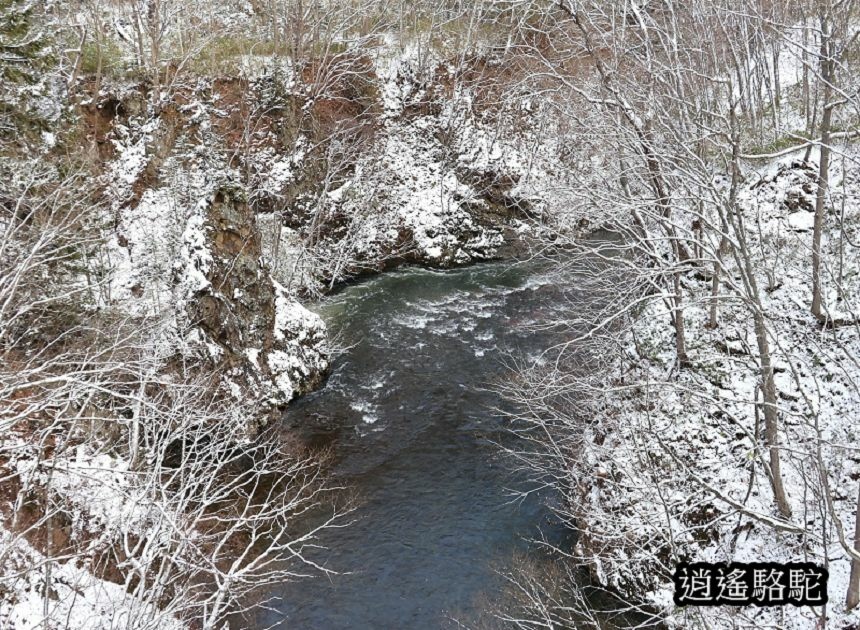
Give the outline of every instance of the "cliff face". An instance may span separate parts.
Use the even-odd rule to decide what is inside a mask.
[[[298,301],[322,293],[350,278],[406,262],[444,266],[490,258],[526,232],[536,204],[519,186],[526,164],[515,134],[506,140],[481,116],[470,97],[452,92],[450,71],[440,66],[430,73],[416,73],[409,58],[393,58],[374,66],[363,59],[354,60],[361,83],[337,84],[324,95],[314,94],[290,68],[267,67],[251,78],[201,81],[196,87],[179,89],[155,108],[145,86],[114,87],[81,104],[83,134],[102,170],[107,246],[97,271],[104,280],[103,304],[137,317],[162,319],[158,342],[166,356],[193,358],[218,365],[225,391],[237,398],[252,396],[277,407],[321,384],[328,366],[325,325]],[[349,108],[338,105],[349,95]]]
[[[289,297],[283,287],[273,279],[262,257],[259,232],[246,203],[237,191],[223,188],[216,191],[206,211],[203,228],[211,261],[206,270],[206,283],[187,300],[184,313],[201,338],[210,344],[210,353],[226,367],[225,380],[235,392],[237,384],[277,405],[312,390],[320,384],[328,367],[325,326],[320,318]]]
[[[254,397],[271,409],[319,385],[328,367],[325,326],[320,318],[305,309],[274,280],[262,255],[260,233],[242,185],[207,121],[174,105],[155,117],[120,117],[120,113],[144,109],[140,94],[132,92],[119,102],[107,101],[113,113],[101,127],[92,126],[90,140],[104,147],[104,194],[108,200],[105,255],[98,271],[104,276],[103,305],[121,310],[144,321],[159,321],[156,343],[161,349],[159,354],[174,361],[192,359],[215,365],[225,392],[238,399]]]

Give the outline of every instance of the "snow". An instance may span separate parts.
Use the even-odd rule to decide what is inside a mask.
[[[321,318],[304,307],[296,301],[289,298],[286,289],[275,282],[276,291],[274,335],[277,340],[285,340],[287,331],[297,331],[297,341],[305,341],[312,330],[325,327]]]
[[[789,214],[787,218],[789,226],[796,231],[803,232],[812,230],[814,223],[814,213],[804,211],[800,211]]]
[[[123,220],[118,231],[111,237],[109,253],[112,264],[112,275],[109,293],[111,303],[125,303],[131,312],[147,313],[170,303],[170,289],[165,280],[170,277],[171,261],[175,259],[181,238],[180,226],[175,220],[175,208],[169,191],[165,189],[145,191],[134,213],[123,213]],[[139,301],[135,296],[135,291],[142,291],[147,297]]]
[[[51,628],[67,628],[77,630],[127,630],[130,626],[142,630],[187,630],[186,626],[178,620],[129,595],[121,585],[98,579],[74,560],[51,562],[51,596],[48,600],[48,618]],[[12,550],[6,566],[20,568],[15,577],[4,581],[4,589],[0,599],[0,626],[7,630],[32,630],[44,624],[44,599],[46,558],[22,540],[12,541],[9,533],[0,528],[0,545]]]
[[[179,255],[182,267],[179,267],[184,274],[183,283],[189,295],[193,295],[201,293],[210,287],[210,282],[207,276],[210,270],[213,260],[207,244],[205,220],[204,214],[209,202],[207,198],[197,204],[196,212],[187,219],[186,226],[182,236],[182,244]]]
[[[282,351],[274,351],[269,353],[267,357],[268,365],[272,373],[275,384],[280,391],[287,399],[291,399],[295,392],[291,376],[294,371],[301,369],[302,366],[296,357]]]
[[[84,530],[104,536],[111,536],[117,529],[124,528],[128,531],[142,531],[147,515],[147,499],[134,493],[131,482],[133,474],[129,469],[128,461],[103,454],[88,453],[86,448],[82,445],[77,448],[74,459],[53,462],[50,481],[52,489],[67,498],[77,510],[72,515],[72,527],[77,531]],[[30,478],[35,461],[23,460],[18,463],[17,472],[25,478]],[[47,483],[47,468],[43,466],[37,476],[41,483]]]
[[[236,172],[224,166],[219,141],[208,121],[225,113],[200,99],[182,106],[191,119],[178,132],[154,121],[133,121],[126,125],[115,125],[116,160],[109,166],[105,179],[106,191],[115,218],[105,222],[116,226],[109,232],[108,249],[106,304],[132,316],[160,319],[170,324],[162,329],[162,345],[190,356],[201,353],[214,361],[224,361],[228,353],[240,356],[247,378],[235,374],[222,380],[227,391],[237,399],[249,394],[269,398],[273,404],[282,404],[303,391],[328,365],[324,350],[325,328],[320,320],[287,295],[283,287],[275,283],[271,290],[274,295],[273,348],[262,358],[262,339],[255,339],[256,330],[239,332],[247,348],[226,347],[190,318],[200,298],[213,297],[234,313],[248,297],[238,286],[226,296],[210,279],[218,266],[228,267],[236,262],[221,260],[214,239],[215,228],[232,230],[232,198],[223,204],[225,216],[212,217],[213,203],[219,191],[241,198]],[[302,161],[305,142],[300,136],[289,154],[279,155],[262,149],[256,158],[270,170],[254,170],[257,194],[279,194],[295,175],[294,168]],[[268,272],[261,261],[257,282],[267,283]],[[141,181],[145,168],[156,172],[151,184]],[[239,385],[244,379],[251,392]],[[270,241],[264,238],[263,253]],[[152,148],[161,147],[157,155]]]
[[[531,148],[537,143],[532,131],[511,120],[485,120],[474,113],[473,95],[459,87],[453,95],[440,95],[426,89],[431,82],[444,82],[445,66],[408,43],[380,46],[375,57],[376,85],[384,112],[373,135],[358,146],[334,145],[325,160],[330,169],[315,191],[293,199],[292,206],[283,215],[289,225],[277,226],[277,213],[268,214],[269,208],[278,208],[301,181],[318,176],[319,155],[312,156],[309,143],[300,133],[290,146],[280,148],[264,147],[246,159],[252,174],[249,199],[268,210],[259,216],[265,254],[277,280],[291,291],[320,294],[357,273],[381,268],[391,257],[445,267],[494,257],[505,241],[502,228],[487,198],[494,196],[486,188],[497,184],[511,206],[525,194],[535,209],[549,187],[525,186],[530,172],[539,170],[534,163],[553,163],[550,149],[537,161]],[[315,216],[339,226],[335,234],[310,230],[320,222]],[[529,226],[519,217],[510,219],[518,234],[528,234]],[[351,160],[345,173],[337,170],[341,157]],[[306,98],[299,86],[291,85],[295,98]],[[304,225],[296,226],[296,214],[305,213],[301,220]]]
[[[625,335],[623,381],[614,375],[591,403],[599,420],[586,428],[574,474],[589,480],[590,491],[579,509],[587,526],[576,550],[596,565],[603,581],[624,593],[644,597],[662,609],[670,627],[685,628],[692,622],[689,611],[673,607],[668,569],[654,559],[663,549],[674,561],[811,561],[827,565],[830,572],[828,613],[835,628],[860,622],[860,612],[844,610],[850,564],[829,518],[822,519],[814,467],[815,447],[820,447],[838,518],[846,532],[853,531],[858,468],[853,446],[858,436],[854,424],[860,404],[860,366],[850,358],[860,355],[860,336],[855,326],[824,330],[809,313],[811,228],[813,218],[815,165],[807,166],[789,156],[752,172],[740,196],[768,319],[779,400],[782,472],[793,515],[789,525],[804,531],[803,535],[772,530],[762,519],[776,518],[772,489],[760,461],[767,456],[754,436],[759,377],[756,339],[749,313],[741,301],[726,299],[719,304],[720,327],[707,329],[710,283],[690,274],[683,278],[688,349],[695,369],[676,370],[671,313],[662,299],[652,300]],[[792,630],[813,630],[819,619],[811,608],[748,608],[699,609],[712,628],[763,627],[773,624]],[[831,269],[825,276],[830,314],[855,312],[858,287],[857,257],[846,260],[844,300],[836,302]],[[856,182],[860,175],[852,165],[848,173],[852,189],[845,216],[849,225],[860,219]],[[837,261],[838,237],[829,211],[825,219],[825,259]],[[741,515],[723,496],[744,507]]]
[[[299,384],[312,375],[324,373],[328,368],[327,350],[325,345],[326,335],[326,327],[321,317],[307,309],[295,300],[290,298],[285,288],[273,280],[275,292],[275,313],[273,335],[282,349],[275,350],[269,353],[266,360],[276,386],[286,400],[290,400],[299,390]]]
[[[159,119],[151,119],[138,126],[133,130],[128,126],[117,123],[114,127],[114,135],[112,140],[118,156],[110,165],[107,179],[109,187],[109,197],[114,200],[115,207],[128,201],[132,194],[132,187],[137,180],[148,163],[147,147],[159,126]]]
[[[385,46],[380,47],[374,61],[375,71],[380,83],[380,92],[386,117],[395,118],[402,114],[406,105],[419,100],[424,94],[422,75],[426,73],[426,68],[435,65],[436,60],[424,58],[424,66],[420,65],[422,61],[421,51],[417,43],[396,42],[394,37],[389,35]]]
[[[307,141],[303,136],[299,136],[290,152],[278,156],[271,148],[265,148],[254,156],[254,161],[257,179],[252,184],[256,190],[256,194],[268,195],[280,197],[284,187],[293,182],[300,172],[300,165],[305,157]]]
[[[0,547],[3,551],[5,572],[4,588],[0,590],[0,627],[11,630],[30,630],[44,623],[44,596],[47,567],[50,563],[50,597],[47,602],[50,627],[84,630],[124,630],[132,625],[142,629],[186,630],[186,626],[170,614],[162,611],[130,594],[123,585],[96,578],[87,566],[88,556],[84,553],[78,558],[49,560],[22,537],[15,537],[0,525]],[[57,506],[65,510],[73,536],[88,535],[87,549],[96,551],[114,537],[131,534],[145,537],[150,513],[155,508],[145,488],[136,487],[127,461],[101,453],[93,453],[86,445],[80,445],[69,455],[43,463],[37,471],[32,459],[18,459],[17,471],[27,483],[45,483],[50,473],[51,491],[58,496]]]

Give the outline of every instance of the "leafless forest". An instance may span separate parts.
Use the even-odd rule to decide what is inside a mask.
[[[553,495],[552,511],[575,536],[570,547],[545,541],[539,562],[520,560],[501,570],[507,586],[486,607],[489,628],[856,628],[860,626],[860,7],[854,0],[64,0],[0,0],[0,627],[14,629],[241,629],[273,585],[328,578],[309,550],[349,529],[356,505],[347,483],[329,474],[329,458],[276,428],[282,411],[323,385],[340,347],[313,305],[349,282],[409,265],[449,270],[481,261],[545,260],[592,298],[541,324],[562,338],[537,356],[523,357],[495,389],[513,405],[502,459]],[[829,569],[829,603],[813,607],[677,607],[672,600],[672,571],[681,562],[810,561]]]

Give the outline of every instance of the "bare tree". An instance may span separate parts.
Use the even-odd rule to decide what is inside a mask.
[[[0,424],[2,430],[0,483],[18,489],[16,503],[2,513],[2,558],[18,557],[24,540],[31,547],[23,574],[44,576],[43,624],[61,623],[72,602],[50,600],[52,576],[74,559],[86,560],[96,577],[119,582],[124,599],[106,604],[123,608],[121,623],[156,629],[178,619],[219,629],[228,615],[250,610],[262,602],[249,596],[272,585],[328,569],[318,564],[311,553],[320,530],[341,526],[350,504],[339,488],[327,482],[322,461],[273,431],[251,438],[247,420],[260,412],[256,401],[240,405],[218,387],[218,375],[205,365],[171,363],[173,353],[162,344],[165,322],[159,318],[132,317],[104,308],[97,317],[86,309],[100,301],[100,285],[110,279],[110,269],[100,270],[87,262],[92,250],[103,245],[91,179],[78,171],[59,181],[53,169],[32,164],[29,169],[3,161],[0,168],[13,168],[0,191]],[[105,509],[103,502],[87,502],[95,494],[122,514],[93,530],[84,524]],[[121,476],[99,463],[104,460],[129,464]]]

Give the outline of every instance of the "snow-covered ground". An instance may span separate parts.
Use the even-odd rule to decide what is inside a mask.
[[[0,528],[0,553],[4,568],[0,601],[0,627],[19,630],[43,627],[88,630],[124,630],[131,627],[150,629],[180,630],[186,627],[175,616],[128,592],[127,586],[95,577],[89,562],[113,540],[124,535],[146,536],[152,513],[165,508],[150,498],[146,488],[134,484],[135,476],[126,460],[101,453],[92,453],[82,444],[69,457],[57,458],[50,467],[37,467],[34,460],[23,457],[16,462],[16,472],[23,481],[22,496],[48,484],[61,500],[56,522],[65,521],[73,537],[87,537],[87,553],[68,555],[54,552],[49,559],[20,535],[13,536],[5,526]],[[58,532],[55,537],[58,542],[62,535]]]
[[[767,450],[761,446],[764,419],[760,417],[759,362],[752,318],[742,300],[724,297],[719,306],[719,327],[708,328],[710,279],[692,271],[682,278],[687,343],[692,368],[677,370],[671,310],[663,299],[652,300],[625,334],[623,358],[593,401],[596,422],[585,425],[581,459],[573,463],[572,480],[583,480],[587,488],[572,508],[584,527],[576,553],[591,565],[600,580],[630,597],[643,598],[662,612],[672,627],[776,627],[796,630],[817,628],[826,614],[826,627],[852,627],[860,621],[860,613],[844,609],[851,562],[839,539],[839,526],[852,545],[860,463],[857,453],[857,415],[860,410],[860,333],[857,324],[860,259],[854,246],[860,229],[860,208],[855,147],[844,147],[844,188],[841,156],[833,167],[823,247],[827,264],[825,301],[830,318],[855,324],[824,327],[809,312],[811,233],[817,165],[800,162],[801,152],[752,169],[740,197],[767,318],[779,399],[782,473],[793,516],[788,522],[780,522],[767,473]],[[826,566],[830,575],[827,608],[675,608],[671,575],[680,560],[715,562],[811,561]],[[844,215],[845,233],[837,229]]]
[[[170,615],[159,611],[150,604],[141,601],[128,593],[123,586],[94,577],[93,573],[77,559],[47,562],[46,558],[21,538],[16,539],[6,530],[0,528],[0,546],[3,550],[4,575],[3,595],[0,599],[0,627],[11,630],[30,630],[43,627],[82,630],[126,630],[132,627],[144,630],[184,630],[186,626]],[[45,594],[46,568],[50,565],[51,576],[49,593]]]

